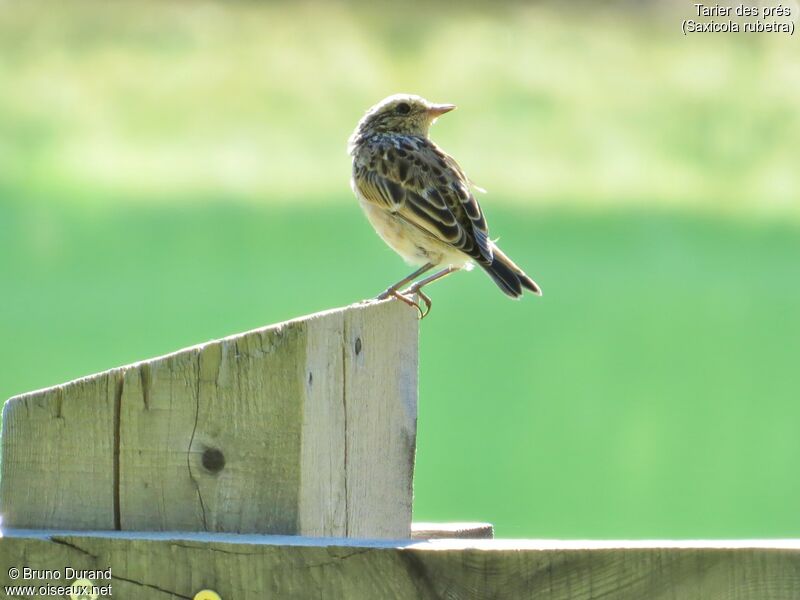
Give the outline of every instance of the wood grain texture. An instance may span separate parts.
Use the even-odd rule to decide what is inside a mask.
[[[398,301],[359,304],[240,334],[10,400],[5,406],[0,511],[7,526],[52,528],[242,532],[407,538],[410,534],[413,464],[416,424],[417,312]]]
[[[42,527],[51,522],[60,527],[114,529],[114,427],[116,406],[123,373],[119,369],[57,387],[16,397],[5,404],[3,410],[2,451],[2,472],[0,476],[0,513],[7,524]]]
[[[354,311],[345,315],[344,339],[343,402],[345,413],[345,454],[347,527],[345,535],[356,537],[373,537],[372,532],[381,520],[392,520],[397,513],[409,516],[402,537],[410,537],[412,494],[396,494],[398,488],[411,488],[410,473],[413,478],[416,444],[418,347],[417,328],[399,326],[398,320],[389,318],[388,310],[397,310],[396,303],[385,303],[375,310],[381,311],[376,319],[364,311]],[[397,349],[388,361],[384,360],[389,348]],[[377,463],[393,467],[377,470],[371,466]],[[353,436],[350,431],[363,432]]]
[[[221,534],[105,533],[5,531],[0,543],[0,584],[12,584],[7,575],[9,567],[111,569],[113,597],[163,599],[190,598],[201,589],[215,589],[224,600],[326,598],[416,600],[469,600],[487,598],[498,600],[800,600],[800,541],[681,542],[661,546],[659,542],[608,542],[597,544],[500,540],[436,540],[428,542],[401,542]]]

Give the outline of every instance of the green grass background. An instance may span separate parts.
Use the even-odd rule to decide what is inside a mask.
[[[480,198],[501,245],[543,285],[545,296],[512,303],[481,272],[457,275],[433,287],[434,311],[421,325],[420,412],[414,513],[417,520],[489,520],[503,537],[763,537],[800,535],[799,478],[800,234],[799,208],[800,70],[789,37],[680,36],[681,7],[613,5],[570,10],[554,5],[465,5],[459,9],[331,4],[174,3],[148,4],[79,2],[67,9],[56,3],[0,4],[0,397],[6,397],[242,330],[370,297],[408,270],[370,229],[349,191],[345,141],[363,109],[384,95],[406,89],[461,107],[437,123],[432,134],[490,194]]]

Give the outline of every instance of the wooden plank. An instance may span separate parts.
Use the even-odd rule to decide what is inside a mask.
[[[365,311],[352,311],[346,315],[344,331],[344,369],[345,451],[347,529],[346,536],[373,537],[372,532],[381,520],[392,520],[396,514],[408,515],[407,526],[401,537],[409,537],[412,509],[412,494],[397,494],[396,489],[411,488],[415,458],[417,417],[418,327],[405,327],[399,319],[391,319],[387,313],[377,319]],[[382,305],[377,311],[399,310],[394,303]],[[373,468],[377,465],[391,465],[396,468]],[[351,430],[362,434],[351,435]]]
[[[347,523],[346,498],[346,463],[344,373],[344,354],[350,350],[346,347],[344,319],[336,320],[317,320],[309,323],[309,334],[318,342],[308,347],[305,382],[307,397],[304,419],[304,435],[301,458],[301,470],[315,476],[302,478],[298,519],[301,531],[314,531],[309,535],[330,536],[345,536]]]
[[[8,569],[25,567],[63,572],[65,568],[110,571],[114,597],[164,599],[191,598],[201,589],[214,589],[223,600],[337,598],[352,600],[381,598],[404,599],[587,600],[673,600],[795,600],[800,598],[800,540],[681,542],[576,542],[521,540],[436,540],[424,542],[405,542],[220,534],[109,532],[104,533],[9,531],[0,540],[0,585],[12,585]]]
[[[5,406],[0,507],[6,525],[24,527],[137,530],[170,530],[385,537],[409,537],[416,424],[417,312],[398,301],[359,304],[240,334],[10,400]]]
[[[51,521],[58,527],[114,529],[114,429],[116,400],[122,376],[121,371],[115,370],[45,390],[19,396],[8,401],[3,407],[2,452],[2,471],[0,475],[0,513],[7,524],[40,527]]]
[[[461,522],[453,523],[441,523],[417,522],[412,524],[411,537],[416,540],[435,539],[449,539],[453,538],[464,539],[490,539],[494,538],[494,532],[493,525],[489,523]]]

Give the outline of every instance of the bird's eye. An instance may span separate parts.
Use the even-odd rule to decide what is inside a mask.
[[[405,115],[409,113],[411,109],[411,108],[409,104],[404,102],[400,102],[396,107],[396,112],[400,114]]]

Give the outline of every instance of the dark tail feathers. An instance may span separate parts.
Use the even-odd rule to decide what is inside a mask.
[[[487,272],[504,293],[513,298],[519,298],[523,293],[523,288],[530,290],[535,294],[541,296],[542,292],[538,285],[529,277],[507,256],[498,248],[494,245],[493,250],[493,262],[489,265],[481,265]]]

